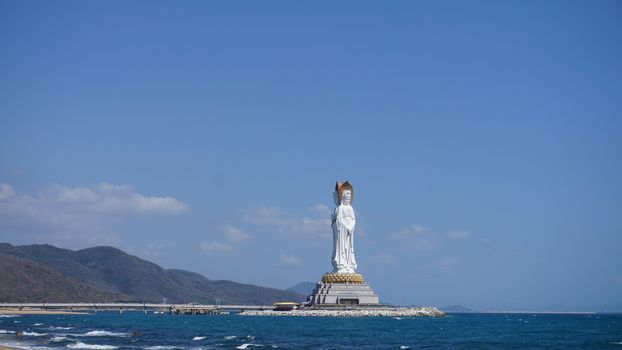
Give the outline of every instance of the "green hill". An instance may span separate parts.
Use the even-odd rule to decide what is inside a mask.
[[[55,270],[32,261],[13,256],[0,253],[0,297],[0,301],[13,302],[62,302],[73,300],[88,302],[101,302],[112,300],[123,299],[123,295],[107,292],[98,288],[76,282]]]
[[[174,269],[168,270],[150,262],[128,254],[116,248],[110,247],[95,247],[75,251],[47,245],[34,245],[18,246],[2,243],[0,247],[0,260],[7,260],[8,255],[37,263],[37,266],[56,272],[60,285],[54,287],[57,292],[75,290],[74,284],[88,287],[106,301],[162,302],[165,297],[169,303],[184,303],[188,302],[215,303],[218,298],[222,304],[271,304],[275,301],[285,300],[300,301],[305,297],[295,292],[227,281],[212,281],[197,273]],[[14,283],[2,283],[0,301],[7,302],[15,301],[15,291],[21,289],[24,285],[16,279]],[[63,301],[84,301],[85,295],[67,292],[61,295],[67,298]],[[38,301],[48,301],[44,294],[30,295]],[[34,281],[41,276],[25,271],[27,277]],[[47,285],[51,286],[50,279],[46,279]]]

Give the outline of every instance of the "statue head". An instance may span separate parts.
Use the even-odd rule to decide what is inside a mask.
[[[346,205],[350,205],[351,201],[351,191],[349,190],[344,190],[342,195],[342,199],[341,204]]]
[[[350,206],[353,201],[353,197],[354,193],[352,185],[347,181],[343,182],[337,182],[335,188],[334,196],[335,204],[338,205],[345,204]],[[344,202],[344,194],[347,190],[348,196],[347,203]]]

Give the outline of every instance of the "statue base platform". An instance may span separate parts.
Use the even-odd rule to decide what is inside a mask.
[[[379,298],[368,284],[364,282],[361,275],[352,278],[352,274],[344,279],[353,280],[353,282],[339,283],[327,283],[328,280],[336,280],[341,282],[340,278],[323,278],[323,281],[318,283],[311,294],[307,305],[311,306],[314,305],[379,305]],[[334,276],[335,274],[327,274],[324,276],[330,275]]]

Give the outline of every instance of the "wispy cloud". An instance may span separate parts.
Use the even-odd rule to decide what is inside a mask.
[[[392,234],[390,237],[392,240],[401,241],[400,245],[405,246],[411,247],[417,250],[430,250],[434,248],[437,244],[437,239],[429,229],[421,225],[416,224]]]
[[[119,240],[120,234],[109,226],[111,215],[117,217],[156,214],[176,215],[188,211],[188,205],[170,196],[150,196],[141,194],[133,190],[130,186],[105,183],[89,186],[70,187],[56,184],[48,187],[32,195],[17,193],[10,184],[2,183],[0,187],[0,239],[2,234],[26,238],[30,241],[52,243],[73,247],[96,244],[116,244]]]
[[[372,260],[377,263],[384,264],[390,264],[394,262],[395,261],[395,257],[393,255],[385,253],[381,253],[372,257]]]
[[[244,221],[250,224],[271,227],[277,230],[281,234],[293,236],[318,237],[328,238],[332,236],[332,231],[330,227],[330,221],[329,216],[324,216],[318,217],[318,215],[308,216],[286,213],[277,208],[273,207],[264,206],[248,212],[244,216]]]
[[[452,239],[466,239],[470,237],[470,232],[462,230],[449,230],[447,233],[447,237],[451,238]]]
[[[234,248],[230,245],[226,243],[216,241],[212,241],[210,242],[201,242],[199,246],[200,249],[204,252],[210,254],[214,254],[214,253],[218,254],[227,253],[233,252]]]
[[[131,187],[106,183],[101,183],[97,185],[89,187],[68,187],[57,184],[51,187],[45,194],[52,194],[47,196],[41,196],[37,199],[41,202],[54,203],[79,204],[82,209],[98,212],[133,213],[179,214],[187,210],[188,206],[184,203],[170,196],[148,196],[132,191]]]
[[[309,206],[309,210],[318,214],[319,215],[329,217],[332,212],[332,209],[324,204],[320,203],[315,204],[310,207]]]
[[[300,259],[295,256],[291,255],[281,254],[280,257],[281,262],[282,262],[289,265],[296,265],[300,264]]]
[[[6,183],[0,183],[0,200],[2,200],[10,197],[14,195],[15,193],[11,185],[10,185]]]
[[[229,224],[221,227],[221,230],[225,236],[226,239],[230,242],[235,243],[239,243],[243,241],[248,240],[250,237],[244,230]]]

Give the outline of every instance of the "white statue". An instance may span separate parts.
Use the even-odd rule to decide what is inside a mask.
[[[345,183],[337,183],[334,195],[335,202],[337,206],[332,215],[333,241],[333,245],[332,264],[334,268],[334,273],[355,273],[357,266],[355,258],[353,243],[353,238],[356,221],[354,211],[351,205],[353,194],[352,186],[346,181]]]

